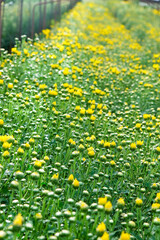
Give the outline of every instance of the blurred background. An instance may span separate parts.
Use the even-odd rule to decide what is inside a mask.
[[[16,37],[20,39],[22,35],[26,35],[29,37],[33,38],[34,34],[42,31],[42,29],[48,28],[52,25],[54,25],[55,21],[59,21],[61,19],[61,15],[65,12],[74,7],[78,0],[0,0],[0,20],[1,18],[0,25],[0,48],[11,49],[15,42]]]

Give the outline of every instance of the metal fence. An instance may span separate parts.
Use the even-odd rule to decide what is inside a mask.
[[[8,49],[12,47],[14,43],[14,39],[17,38],[21,39],[21,36],[25,34],[26,35],[31,38],[34,38],[35,33],[39,33],[44,29],[49,27],[51,23],[56,22],[61,20],[61,14],[74,7],[74,6],[79,0],[0,0],[0,48],[8,48]]]
[[[144,6],[148,6],[147,5],[152,7],[158,10],[160,10],[160,0],[139,0],[139,3]]]

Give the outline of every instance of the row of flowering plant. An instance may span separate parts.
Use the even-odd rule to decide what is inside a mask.
[[[60,239],[122,240],[139,239],[144,240],[159,239],[160,231],[160,185],[159,181],[160,173],[160,71],[160,54],[137,41],[132,32],[126,29],[110,12],[103,1],[94,0],[91,2],[85,1],[76,5],[53,30],[44,29],[42,39],[37,38],[33,41],[29,39],[23,40],[21,46],[18,42],[9,55],[5,50],[2,54],[0,65],[0,211],[0,239],[45,239]]]

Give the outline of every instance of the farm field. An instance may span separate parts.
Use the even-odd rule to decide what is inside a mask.
[[[46,29],[33,40],[23,37],[22,44],[17,41],[16,46],[12,48],[11,55],[4,50],[1,57],[0,68],[0,239],[13,240],[62,240],[160,240],[160,54],[159,50],[160,40],[158,33],[159,25],[153,21],[149,25],[144,19],[160,17],[157,11],[135,6],[130,3],[124,2],[119,6],[125,11],[121,15],[118,9],[117,0],[112,3],[99,0],[86,1],[76,5],[52,30]],[[133,18],[128,27],[125,17],[130,20],[133,15],[127,15],[127,9],[132,9],[136,20],[140,10],[144,18],[137,22],[135,29]],[[142,26],[145,33],[143,38]]]

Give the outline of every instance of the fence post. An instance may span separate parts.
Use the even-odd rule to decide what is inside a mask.
[[[42,28],[42,11],[41,0],[39,0],[39,32],[41,32]]]
[[[44,2],[45,4],[44,5],[43,18],[43,24],[42,28],[45,29],[46,25],[46,0]]]
[[[28,9],[30,14],[29,17],[28,31],[28,36],[31,36],[31,30],[32,18],[31,14],[32,10],[32,5],[31,0],[29,0],[28,3]]]
[[[20,16],[19,29],[19,39],[21,39],[22,32],[22,28],[23,14],[23,0],[19,0],[21,1],[20,4]]]
[[[49,21],[51,21],[53,17],[54,11],[54,3],[55,2],[51,3],[51,6],[50,17]]]
[[[70,9],[72,9],[76,4],[79,0],[70,0]]]
[[[59,20],[60,22],[61,18],[61,0],[58,0],[58,1],[57,5],[58,3],[57,10],[57,20]]]

